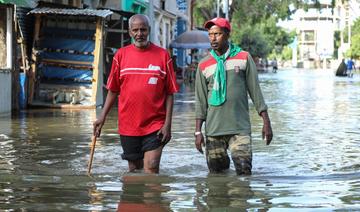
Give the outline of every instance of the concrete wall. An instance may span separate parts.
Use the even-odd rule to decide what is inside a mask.
[[[1,14],[5,14],[4,16],[2,15],[0,19],[0,49],[0,108],[0,113],[7,113],[11,112],[12,108],[12,80],[13,58],[13,30],[12,25],[13,15],[12,8],[8,7],[9,8],[0,8]]]
[[[176,14],[178,10],[177,8],[177,4],[176,0],[167,0],[163,1],[165,2],[165,10],[171,13],[172,13]],[[162,1],[160,0],[154,0],[154,6],[158,8],[163,9],[161,8],[162,6]]]
[[[11,93],[12,93],[11,88],[12,87],[11,85],[12,79],[10,71],[8,71],[0,70],[0,109],[0,113],[7,113],[11,111],[11,100],[12,102]]]

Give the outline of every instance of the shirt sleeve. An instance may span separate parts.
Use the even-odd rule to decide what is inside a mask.
[[[111,91],[114,92],[120,92],[120,58],[122,58],[118,55],[120,55],[119,50],[114,56],[113,58],[112,65],[109,77],[108,76],[107,84],[106,88]]]
[[[248,56],[246,66],[246,80],[248,92],[251,99],[254,104],[256,109],[259,115],[262,111],[267,111],[267,106],[265,103],[262,93],[259,83],[258,75],[257,71],[256,66],[250,54],[248,54]]]
[[[196,73],[195,86],[195,118],[197,119],[206,120],[207,115],[208,101],[208,91],[206,78],[203,74],[198,66]]]
[[[176,81],[175,73],[173,65],[173,62],[169,55],[170,54],[166,54],[166,84],[167,94],[170,95],[174,93],[178,92],[179,88],[179,87]]]

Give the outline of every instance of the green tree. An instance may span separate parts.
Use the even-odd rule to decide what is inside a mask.
[[[359,59],[360,57],[360,18],[358,18],[354,23],[354,24],[351,28],[351,46],[349,50],[347,51],[346,55],[349,57],[355,58]]]
[[[194,22],[195,26],[200,27],[202,27],[206,20],[208,20],[216,16],[216,1],[210,0],[202,0],[200,1],[195,1],[193,9],[193,14]]]
[[[285,46],[287,47],[284,47],[282,52],[281,53],[281,59],[284,60],[291,60],[292,58],[292,50],[293,52],[292,48],[288,47],[290,46]]]
[[[340,42],[341,37],[340,37],[342,32],[340,31],[335,31],[334,34],[334,50],[333,54],[335,58],[338,58],[338,48],[339,48],[341,43]]]
[[[270,53],[271,49],[269,42],[267,42],[267,37],[262,33],[261,29],[257,28],[253,28],[249,26],[244,26],[242,30],[237,30],[233,32],[232,38],[232,42],[233,42],[240,45],[242,49],[246,50],[246,51],[250,52],[253,57],[265,57]]]
[[[245,23],[241,25],[239,24],[235,31],[234,31],[232,36],[235,43],[239,44],[242,48],[251,53],[252,55],[262,57],[266,57],[269,53],[273,51],[277,54],[281,54],[283,48],[293,41],[296,34],[296,32],[289,33],[280,27],[276,26],[277,19],[275,16],[271,16],[258,23]],[[238,23],[238,21],[235,21],[237,17],[234,17],[233,22]],[[251,43],[251,45],[255,45],[255,47],[252,47],[247,44]],[[251,42],[248,41],[251,40]]]
[[[300,7],[304,7],[305,4],[297,0],[270,0],[266,1],[260,0],[233,0],[230,6],[229,17],[233,28],[231,37],[233,42],[240,45],[244,49],[248,51],[254,56],[265,57],[275,49],[277,53],[281,53],[284,46],[288,45],[292,40],[295,34],[289,34],[279,27],[275,25],[279,19],[284,19],[290,16],[294,12],[289,9],[290,4],[294,5],[294,8]],[[208,0],[204,0],[200,1],[196,1],[194,8],[194,20],[195,26],[203,26],[204,22],[216,16],[216,1]]]
[[[354,23],[351,29],[352,31],[352,35],[360,34],[360,18],[358,18]]]

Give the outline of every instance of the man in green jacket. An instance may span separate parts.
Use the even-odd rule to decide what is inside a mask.
[[[215,18],[206,22],[204,26],[208,31],[210,41],[212,50],[209,55],[200,61],[196,75],[195,87],[196,103],[195,111],[196,115],[195,146],[203,154],[202,146],[205,142],[206,158],[208,167],[211,172],[220,172],[228,169],[230,165],[230,160],[226,150],[229,148],[236,171],[238,175],[247,174],[251,174],[252,164],[251,126],[249,114],[248,93],[258,113],[262,118],[264,123],[262,133],[267,145],[271,142],[273,135],[270,120],[267,112],[267,108],[259,84],[256,66],[250,54],[239,47],[229,42],[231,27],[230,23],[224,18]],[[206,142],[200,129],[205,121],[205,126]]]

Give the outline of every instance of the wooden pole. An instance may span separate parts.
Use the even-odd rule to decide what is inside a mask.
[[[89,176],[91,174],[91,170],[92,166],[93,158],[95,150],[96,140],[96,136],[92,136],[92,140],[91,145],[90,155],[88,164],[88,168],[87,172]]]
[[[29,88],[28,103],[31,104],[33,100],[33,98],[35,91],[36,72],[37,58],[37,45],[39,38],[40,31],[41,17],[40,15],[36,15],[35,26],[34,31],[34,35],[32,51],[32,58],[33,62],[31,66],[31,71],[27,73],[29,73]]]
[[[102,40],[103,35],[102,37],[103,31],[102,33],[103,23],[103,19],[99,17],[98,16],[96,23],[95,43],[94,56],[94,60],[93,67],[94,67],[93,71],[92,93],[91,100],[92,104],[96,105],[96,98],[98,87],[98,83],[100,83],[98,79],[100,70],[99,69],[100,55],[101,51],[100,51]]]

